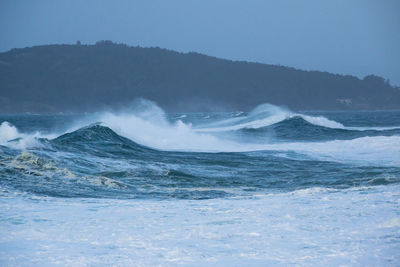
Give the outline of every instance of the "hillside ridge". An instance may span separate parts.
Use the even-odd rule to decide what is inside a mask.
[[[256,105],[267,102],[273,104],[286,106],[292,109],[327,110],[400,109],[400,88],[392,86],[386,79],[373,75],[369,75],[362,79],[349,75],[341,75],[318,71],[306,71],[284,66],[222,59],[194,52],[182,53],[156,47],[146,48],[129,46],[101,40],[94,45],[47,45],[14,49],[0,54],[0,112],[45,112],[92,111],[104,108],[125,105],[140,97],[153,100],[168,111],[250,110]]]

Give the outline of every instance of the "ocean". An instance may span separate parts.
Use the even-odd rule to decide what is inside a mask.
[[[0,114],[0,266],[290,266],[400,266],[400,111],[313,111],[295,112],[283,107],[263,103],[249,112],[166,113],[153,102],[143,100],[122,109],[80,114],[62,114],[42,115],[34,114]]]

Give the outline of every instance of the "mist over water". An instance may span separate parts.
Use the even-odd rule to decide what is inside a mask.
[[[74,265],[95,265],[101,263],[128,265],[186,264],[215,265],[249,264],[257,266],[266,264],[355,265],[393,265],[400,260],[395,251],[399,250],[400,219],[399,215],[400,187],[400,111],[362,112],[297,112],[265,103],[249,111],[167,114],[152,101],[140,100],[129,108],[81,115],[0,115],[0,216],[2,220],[0,232],[0,262],[6,265],[28,265],[33,262],[54,264],[67,261]],[[99,258],[96,251],[103,251]]]

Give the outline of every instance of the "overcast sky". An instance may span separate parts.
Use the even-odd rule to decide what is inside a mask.
[[[400,85],[400,0],[333,0],[329,1],[315,0],[308,1],[304,0],[239,0],[151,0],[135,1],[71,0],[67,1],[51,0],[0,0],[0,51],[36,45],[60,43],[75,43],[77,39],[83,43],[92,44],[99,40],[110,40],[136,46],[157,46],[183,52],[194,51],[209,55],[236,60],[244,60],[283,65],[309,70],[317,70],[354,75],[361,77],[372,73],[390,79],[392,84]]]

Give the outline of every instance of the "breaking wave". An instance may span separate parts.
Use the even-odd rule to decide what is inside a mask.
[[[293,118],[299,117],[312,124],[324,127],[339,129],[344,129],[345,127],[340,123],[326,118],[321,116],[317,117],[294,113],[287,109],[269,104],[264,104],[257,107],[247,115],[238,117],[217,122],[204,126],[200,127],[195,131],[200,132],[217,132],[232,131],[244,129],[256,129],[265,127]]]
[[[328,128],[334,129],[353,130],[360,131],[375,130],[379,131],[384,130],[389,130],[400,129],[400,126],[388,127],[345,127],[342,123],[328,119],[322,116],[311,116],[293,112],[287,109],[269,104],[262,104],[256,108],[247,115],[240,113],[240,117],[237,117],[229,119],[208,124],[209,125],[203,125],[195,129],[196,132],[219,132],[234,131],[246,129],[259,129],[274,125],[278,123],[294,119],[299,118],[313,125]]]
[[[360,134],[355,133],[351,134],[345,133],[350,137],[345,140],[336,139],[334,133],[328,137],[332,139],[320,141],[307,139],[298,134],[307,129],[304,123],[326,129],[332,129],[344,131],[358,131],[351,127],[346,127],[340,123],[321,116],[310,116],[292,112],[286,109],[268,104],[259,106],[249,113],[234,114],[234,117],[217,121],[204,125],[200,123],[194,125],[180,121],[171,122],[164,111],[152,102],[143,100],[131,109],[118,112],[103,112],[87,117],[74,127],[79,128],[54,139],[55,143],[84,141],[85,142],[95,139],[109,144],[111,140],[127,145],[132,141],[137,145],[165,151],[196,152],[243,152],[262,151],[293,152],[318,159],[345,162],[367,162],[376,164],[393,165],[400,164],[400,140],[399,131],[389,132],[379,132]],[[17,129],[7,122],[3,122],[0,127],[0,144],[22,149],[27,147],[41,145],[37,138],[42,137],[39,133],[27,134],[19,133]],[[267,136],[261,141],[252,137],[252,131],[236,136],[234,132],[240,130],[263,129],[270,126],[274,126],[276,131],[285,122],[285,132],[297,134],[300,138],[284,139],[280,140],[278,131],[278,139]],[[90,125],[96,121],[97,125]],[[297,122],[303,120],[303,124]]]

